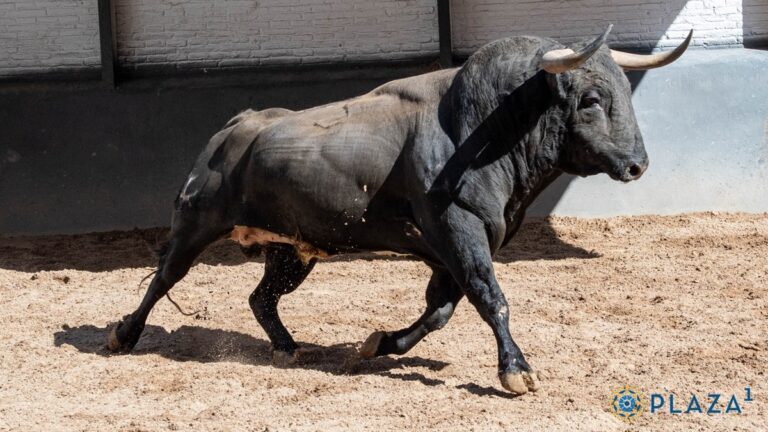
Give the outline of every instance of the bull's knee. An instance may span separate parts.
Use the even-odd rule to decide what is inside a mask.
[[[454,305],[449,303],[438,309],[425,321],[424,325],[427,331],[430,332],[442,329],[448,322],[452,316],[454,311]]]

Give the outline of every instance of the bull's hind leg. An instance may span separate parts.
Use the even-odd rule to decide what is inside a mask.
[[[360,349],[360,355],[364,358],[393,354],[401,355],[406,353],[428,334],[443,327],[451,317],[457,304],[463,296],[463,292],[450,274],[444,270],[434,270],[426,291],[427,308],[420,318],[409,327],[395,332],[385,332],[377,331],[368,338]]]
[[[138,309],[126,317],[114,327],[108,338],[107,348],[114,352],[129,352],[137,343],[145,326],[146,320],[154,305],[180,280],[186,275],[196,257],[210,244],[227,231],[226,227],[214,222],[220,220],[216,215],[189,211],[181,212],[177,211],[171,232],[170,240],[161,252],[157,271]]]
[[[281,296],[294,291],[304,280],[315,265],[316,259],[312,259],[309,263],[304,264],[292,246],[275,244],[268,246],[266,254],[264,275],[258,286],[250,296],[249,302],[256,319],[266,333],[272,344],[274,351],[273,355],[276,363],[284,363],[292,358],[298,346],[279,318],[277,307]]]

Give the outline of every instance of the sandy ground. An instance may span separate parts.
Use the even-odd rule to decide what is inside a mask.
[[[355,349],[373,330],[403,328],[420,314],[428,275],[425,265],[413,260],[352,256],[319,264],[301,288],[281,303],[282,317],[300,343],[314,350],[314,359],[291,369],[273,368],[267,339],[250,312],[246,299],[262,274],[262,261],[248,262],[233,244],[215,244],[171,294],[185,308],[202,310],[194,317],[181,316],[166,299],[156,306],[144,335],[132,355],[108,355],[103,346],[111,322],[136,308],[143,293],[136,285],[155,265],[150,247],[161,230],[0,240],[0,429],[21,430],[442,430],[768,430],[768,215],[700,214],[668,217],[642,217],[589,220],[562,218],[527,223],[514,241],[495,259],[496,273],[513,310],[512,332],[533,366],[545,375],[540,392],[514,398],[503,392],[496,377],[495,344],[489,329],[465,300],[447,327],[433,334],[406,355],[358,362]],[[674,393],[686,402],[692,392],[705,399],[707,393],[737,394],[743,401],[744,387],[751,386],[754,402],[741,404],[742,415],[645,414],[632,426],[625,425],[608,411],[611,391],[628,383],[648,393]]]

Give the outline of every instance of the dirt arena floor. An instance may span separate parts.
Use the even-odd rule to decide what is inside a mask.
[[[136,308],[143,293],[136,285],[156,264],[151,249],[162,230],[0,240],[0,430],[46,430],[151,431],[170,430],[263,431],[286,430],[529,430],[533,431],[692,430],[767,430],[768,422],[768,215],[699,214],[667,217],[641,217],[588,220],[558,218],[529,222],[495,261],[496,274],[511,304],[513,335],[543,378],[541,391],[514,398],[503,392],[496,376],[496,347],[490,330],[464,300],[451,321],[404,356],[358,361],[356,348],[373,330],[404,328],[421,313],[428,272],[423,263],[403,258],[350,256],[319,264],[301,288],[281,303],[282,317],[297,340],[313,353],[302,364],[285,370],[272,366],[269,346],[248,307],[247,298],[262,274],[263,261],[246,261],[234,244],[222,243],[212,246],[171,294],[185,309],[201,311],[192,317],[181,316],[165,298],[151,315],[144,335],[132,355],[110,355],[103,346],[112,322]],[[627,383],[647,393],[676,394],[683,410],[692,392],[705,402],[707,393],[737,394],[743,414],[649,414],[648,409],[633,426],[621,422],[608,411],[611,392]],[[744,388],[750,386],[754,402],[744,403]]]

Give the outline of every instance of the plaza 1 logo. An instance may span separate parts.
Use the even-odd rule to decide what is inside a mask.
[[[610,411],[618,418],[628,423],[634,422],[646,411],[651,414],[665,413],[672,414],[695,414],[718,415],[741,414],[745,406],[754,400],[750,387],[746,387],[743,392],[730,394],[714,393],[697,394],[692,393],[687,397],[679,397],[674,393],[652,393],[648,399],[638,388],[626,385],[613,391],[610,400]]]
[[[611,412],[618,418],[628,423],[632,423],[643,413],[645,401],[644,395],[637,389],[631,386],[626,385],[623,387],[615,390],[612,394],[610,408]]]

